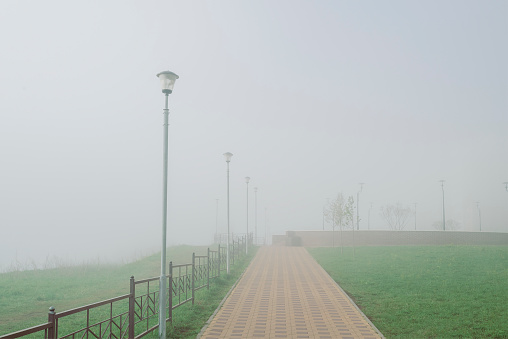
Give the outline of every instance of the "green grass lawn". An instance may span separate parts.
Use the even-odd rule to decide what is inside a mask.
[[[339,248],[308,248],[309,252],[352,298],[380,331],[388,338],[508,338],[508,246],[402,246],[398,247],[357,247],[354,254],[352,248],[345,248],[342,255]]]
[[[0,335],[23,329],[46,322],[49,307],[54,306],[58,312],[122,295],[129,293],[129,278],[134,275],[136,280],[153,277],[160,275],[160,254],[156,254],[132,263],[121,265],[92,265],[43,270],[13,272],[0,274]],[[201,308],[202,300],[207,300],[207,307],[213,308],[207,316],[203,315],[201,320],[182,318],[182,314],[188,314],[188,305],[177,308],[174,312],[176,330],[175,337],[185,337],[187,332],[198,333],[199,329],[190,326],[179,327],[178,321],[191,322],[203,325],[214,310],[212,304],[214,298],[222,299],[248,262],[248,260],[242,260],[231,267],[231,275],[226,278],[221,278],[212,285],[210,294],[206,289],[197,292],[195,309]],[[168,259],[176,264],[191,263],[193,251],[198,255],[206,255],[207,247],[185,246],[168,247]],[[253,248],[247,259],[250,259],[255,252]],[[197,310],[193,310],[190,314],[196,315]]]

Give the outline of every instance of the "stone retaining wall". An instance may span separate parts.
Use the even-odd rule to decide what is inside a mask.
[[[353,231],[350,230],[346,231],[287,231],[285,235],[274,235],[272,245],[293,246],[322,247],[341,246],[380,246],[415,245],[446,245],[450,244],[461,245],[508,245],[508,233],[486,232],[432,231],[399,231],[377,230],[367,230]]]

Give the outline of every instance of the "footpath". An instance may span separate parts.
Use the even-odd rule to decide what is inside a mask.
[[[232,338],[383,338],[383,336],[325,271],[310,255],[304,247],[278,247],[261,247],[249,267],[215,314],[201,332],[198,338],[205,339]]]

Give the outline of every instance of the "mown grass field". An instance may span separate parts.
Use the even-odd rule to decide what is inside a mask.
[[[353,248],[345,248],[342,255],[340,248],[308,248],[310,253],[342,288],[347,292],[380,331],[388,338],[508,338],[508,246],[401,246],[399,247],[359,247],[353,252]]]
[[[91,265],[43,270],[13,272],[0,274],[0,335],[23,329],[46,322],[49,307],[54,306],[58,312],[100,301],[129,293],[129,279],[133,274],[137,280],[160,275],[160,254],[155,254],[135,262],[123,265]],[[185,305],[178,308],[174,311],[174,328],[168,327],[168,332],[175,338],[195,337],[201,328],[246,266],[255,252],[254,248],[247,259],[240,261],[231,267],[231,274],[227,277],[222,277],[214,281],[209,291],[204,289],[197,292],[195,306]],[[190,263],[193,251],[198,255],[205,255],[208,247],[182,246],[168,248],[168,260],[172,260],[175,264]]]

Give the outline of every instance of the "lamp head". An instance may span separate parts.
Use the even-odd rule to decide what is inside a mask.
[[[250,177],[245,177],[245,182],[248,183],[249,183],[250,179]]]
[[[233,154],[229,152],[223,154],[227,163],[229,163]]]
[[[163,93],[167,94],[171,94],[175,83],[176,81],[179,77],[178,75],[172,72],[168,71],[165,71],[158,73],[157,76],[160,80],[162,91]]]

